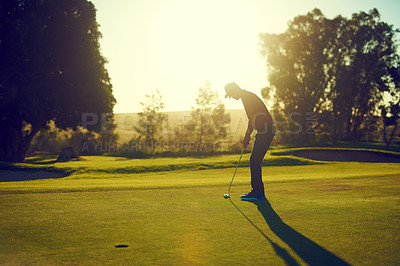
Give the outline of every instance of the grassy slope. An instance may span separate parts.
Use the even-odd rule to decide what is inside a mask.
[[[399,218],[400,208],[400,164],[337,163],[273,167],[264,167],[264,179],[267,185],[267,194],[273,209],[238,201],[239,195],[248,189],[249,177],[249,168],[239,168],[231,194],[234,202],[245,215],[260,229],[258,230],[223,197],[233,173],[233,168],[192,171],[183,170],[158,172],[132,173],[125,170],[113,173],[109,168],[120,169],[140,161],[122,160],[98,157],[87,157],[88,161],[51,165],[60,170],[72,169],[77,172],[67,178],[18,182],[0,183],[0,247],[0,264],[57,264],[61,263],[100,264],[243,264],[247,262],[272,265],[297,262],[301,264],[313,262],[321,254],[340,258],[352,264],[395,264],[399,262],[400,230]],[[238,156],[204,159],[208,163],[235,162]],[[143,165],[157,162],[161,165],[172,165],[170,160],[142,161]],[[180,164],[200,163],[197,158],[181,159]],[[129,249],[115,249],[116,244],[129,244]]]
[[[306,145],[308,146],[302,145],[290,145],[284,146],[280,145],[276,146],[272,146],[271,149],[276,150],[292,148],[331,148],[338,149],[336,148],[343,149],[366,149],[382,151],[387,151],[386,148],[386,144],[382,142],[339,142],[337,143],[317,143]],[[392,143],[392,144],[389,148],[390,151],[396,152],[400,152],[400,143],[396,144],[397,143]]]
[[[191,171],[183,170],[176,171],[136,173],[112,173],[100,171],[96,172],[92,169],[60,179],[50,179],[44,180],[26,181],[22,183],[14,182],[10,182],[0,183],[0,193],[19,193],[93,191],[145,189],[180,188],[189,187],[220,186],[228,186],[233,174],[233,168],[229,169],[215,169]],[[353,162],[351,163],[337,163],[291,166],[286,167],[280,166],[272,166],[264,168],[264,173],[265,179],[269,182],[294,182],[314,180],[323,180],[341,178],[358,178],[360,177],[394,175],[399,173],[400,164],[370,164]],[[235,184],[242,185],[249,183],[249,169],[246,167],[240,167],[235,178]],[[92,158],[92,165],[97,158]],[[244,162],[241,166],[249,165]],[[104,162],[100,161],[104,168]]]
[[[21,163],[12,164],[0,163],[0,169],[11,169],[15,168],[19,169],[23,168],[29,170],[52,170],[64,172],[69,174],[74,173],[76,177],[83,177],[82,174],[89,173],[94,173],[98,174],[107,173],[119,174],[124,173],[138,173],[151,172],[172,171],[184,169],[185,170],[199,170],[225,168],[235,167],[240,155],[218,155],[216,156],[194,157],[163,157],[148,159],[131,159],[123,157],[95,156],[83,156],[84,161],[75,161],[63,163],[55,163],[54,157],[50,159],[34,158],[28,160],[28,163],[21,164]],[[316,164],[323,162],[318,162],[291,156],[270,156],[264,161],[264,165],[275,166],[302,165]],[[241,161],[241,165],[248,165],[250,154],[244,154]]]
[[[285,155],[295,151],[308,151],[306,150],[315,151],[313,150],[320,151],[362,151],[380,154],[381,155],[385,155],[400,156],[400,152],[396,151],[379,150],[370,148],[359,148],[339,147],[298,147],[296,148],[292,148],[278,149],[271,151],[272,156],[273,155]]]

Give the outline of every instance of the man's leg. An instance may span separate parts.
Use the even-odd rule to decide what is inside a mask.
[[[262,162],[267,151],[271,143],[275,133],[273,129],[269,127],[268,133],[264,134],[256,134],[250,159],[251,183],[252,188],[256,195],[263,194],[264,192],[264,185],[262,179]]]
[[[268,147],[267,148],[266,134],[256,134],[250,159],[251,180],[251,184],[252,188],[256,195],[263,194],[264,192],[264,186],[262,180],[262,167],[261,165],[264,157],[267,151]]]

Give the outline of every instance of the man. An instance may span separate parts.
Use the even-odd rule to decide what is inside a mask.
[[[230,83],[225,86],[226,96],[224,97],[231,97],[237,100],[241,99],[248,118],[249,120],[247,129],[243,141],[243,147],[246,148],[249,143],[251,133],[255,130],[257,131],[250,159],[251,183],[252,191],[241,196],[241,200],[256,200],[265,198],[264,185],[262,179],[262,162],[275,134],[275,125],[273,120],[264,103],[258,96],[251,92],[241,89],[236,83]]]

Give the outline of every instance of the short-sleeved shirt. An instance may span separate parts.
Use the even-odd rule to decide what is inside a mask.
[[[255,94],[251,92],[245,90],[241,97],[247,116],[249,120],[249,128],[257,130],[264,130],[267,124],[273,124],[274,122],[272,118],[263,101]]]

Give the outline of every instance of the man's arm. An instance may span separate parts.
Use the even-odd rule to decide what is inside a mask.
[[[248,145],[250,140],[250,136],[253,131],[252,121],[251,120],[253,119],[249,119],[248,127],[247,128],[244,139],[243,140],[243,146],[245,149]]]

